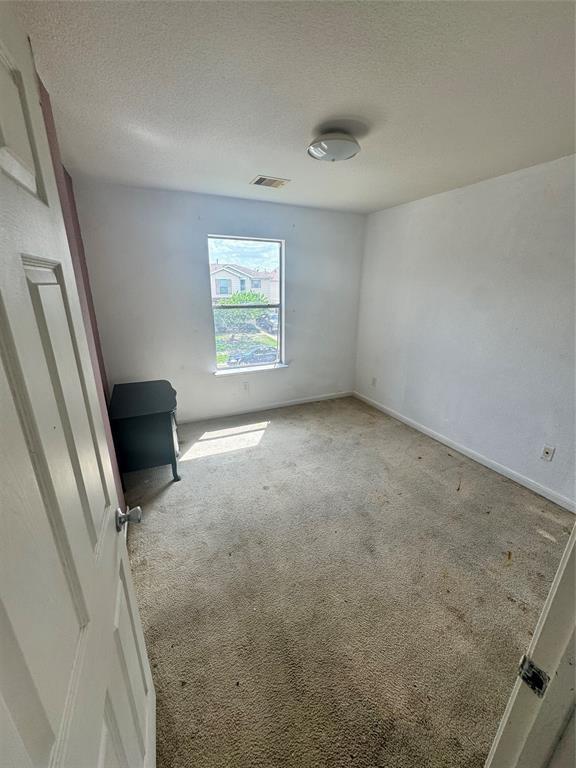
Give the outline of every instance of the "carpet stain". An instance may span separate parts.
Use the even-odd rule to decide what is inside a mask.
[[[168,483],[169,467],[128,475],[127,502],[144,507],[144,523],[129,528],[128,545],[157,695],[158,768],[481,768],[514,680],[517,661],[526,647],[570,531],[571,515],[536,495],[354,399],[347,398],[179,427],[183,456],[194,445],[193,459],[180,464],[182,482]],[[246,447],[237,437],[243,427],[266,422],[259,443]]]

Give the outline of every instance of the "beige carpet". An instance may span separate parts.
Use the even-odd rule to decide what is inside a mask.
[[[180,427],[183,444],[182,481],[173,485],[169,467],[129,476],[129,502],[143,504],[144,523],[130,528],[129,548],[158,698],[158,768],[376,768],[481,768],[514,679],[516,665],[528,642],[569,532],[573,516],[525,489],[356,400],[349,398]]]

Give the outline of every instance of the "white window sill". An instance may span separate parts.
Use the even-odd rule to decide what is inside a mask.
[[[253,366],[240,367],[231,369],[226,369],[216,370],[214,373],[215,376],[228,376],[238,374],[254,373],[258,372],[269,371],[280,369],[284,369],[288,367],[288,364],[282,363],[276,363],[271,365]]]

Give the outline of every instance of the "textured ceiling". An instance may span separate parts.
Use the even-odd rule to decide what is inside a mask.
[[[71,171],[127,183],[339,209],[373,211],[572,153],[574,149],[574,3],[550,2],[19,2],[14,5],[33,42],[39,71],[53,99],[64,158]],[[354,127],[364,150],[353,160],[333,165],[308,159],[305,150],[318,125]],[[248,183],[258,174],[290,178],[292,183],[279,190],[250,187]]]

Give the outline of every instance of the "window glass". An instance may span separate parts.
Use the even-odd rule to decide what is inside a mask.
[[[216,279],[216,291],[218,295],[226,295],[231,294],[231,280],[225,279]]]
[[[217,369],[225,369],[272,365],[282,361],[282,311],[281,304],[282,256],[282,242],[209,236],[208,240],[210,265]]]

